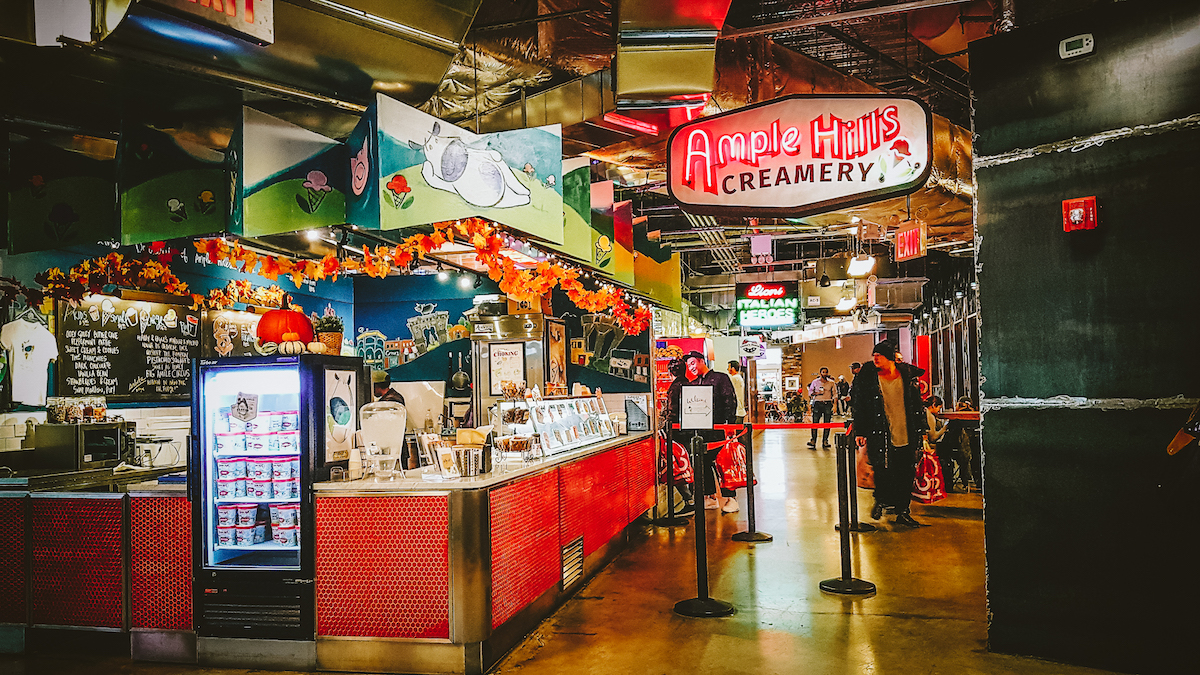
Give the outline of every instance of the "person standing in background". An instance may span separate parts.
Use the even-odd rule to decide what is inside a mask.
[[[709,369],[704,355],[697,351],[691,351],[684,356],[691,385],[712,386],[713,424],[731,424],[736,416],[737,406],[737,399],[732,382],[727,374],[715,371]],[[720,477],[715,464],[717,456],[724,444],[724,431],[715,430],[703,431],[699,434],[706,439],[705,467],[705,509],[721,509],[727,513],[737,512],[739,508],[736,499],[736,491],[721,488],[721,498],[717,497],[717,485]]]
[[[896,347],[885,340],[876,345],[872,353],[873,362],[863,366],[852,387],[853,433],[857,445],[865,448],[875,474],[875,503],[871,511],[872,519],[879,519],[887,509],[897,514],[895,524],[919,528],[920,523],[911,517],[910,508],[916,463],[922,437],[927,427],[926,416],[916,378],[925,371],[913,365],[896,362]]]
[[[727,371],[735,391],[737,403],[734,424],[743,424],[746,416],[745,399],[745,385],[744,380],[740,373],[741,371],[741,364],[734,360],[728,362]]]
[[[946,434],[948,426],[938,415],[942,412],[943,404],[942,400],[938,395],[934,395],[925,401],[928,430],[927,435],[927,440],[937,456],[943,472],[944,487],[947,492],[955,492],[951,462],[951,449],[948,444],[941,443]]]
[[[831,423],[836,393],[835,381],[829,376],[829,371],[827,367],[821,367],[818,376],[809,384],[808,389],[809,396],[812,403],[812,423],[818,424],[822,418],[825,423]],[[823,434],[822,448],[831,448],[829,441],[830,429],[826,428]],[[816,449],[817,429],[813,428],[808,447]]]
[[[836,385],[836,412],[841,415],[845,415],[849,412],[848,400],[849,398],[850,384],[843,375],[838,375]]]

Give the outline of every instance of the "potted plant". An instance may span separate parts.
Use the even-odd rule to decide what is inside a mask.
[[[328,353],[337,355],[341,353],[344,327],[342,319],[336,315],[331,305],[327,305],[322,316],[317,316],[314,312],[312,316],[314,330],[317,334],[317,339],[327,347]]]

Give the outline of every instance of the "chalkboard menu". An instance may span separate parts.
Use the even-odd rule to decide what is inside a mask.
[[[191,396],[190,361],[200,355],[201,312],[181,306],[92,295],[75,307],[60,302],[57,335],[60,350],[57,393],[64,396],[103,395],[110,401],[129,401],[186,400]]]
[[[219,311],[206,311],[203,318],[201,350],[202,358],[254,356],[262,355],[256,350],[256,330],[260,315],[249,312],[221,310]]]

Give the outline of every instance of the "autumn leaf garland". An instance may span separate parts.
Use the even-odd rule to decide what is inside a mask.
[[[459,242],[474,247],[477,260],[487,267],[489,276],[507,296],[519,302],[531,302],[551,292],[556,286],[562,288],[575,305],[587,312],[611,312],[618,324],[630,335],[640,334],[650,326],[651,314],[649,307],[633,307],[624,301],[621,291],[613,287],[602,287],[594,291],[585,289],[578,270],[545,260],[532,269],[519,269],[510,257],[501,254],[504,245],[495,228],[482,218],[435,223],[433,233],[410,236],[395,246],[363,247],[363,260],[340,260],[331,253],[320,260],[292,260],[283,256],[264,256],[222,239],[204,239],[193,242],[198,254],[207,257],[210,262],[228,261],[233,268],[245,273],[256,273],[274,282],[281,276],[289,276],[298,289],[307,280],[337,279],[338,275],[352,271],[361,272],[378,279],[386,276],[394,269],[407,270],[413,262],[449,243]],[[208,298],[193,296],[211,306],[228,298],[228,293]]]

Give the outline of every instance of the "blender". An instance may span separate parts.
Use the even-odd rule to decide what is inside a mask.
[[[363,459],[373,464],[376,480],[391,480],[394,470],[399,468],[403,477],[402,457],[404,452],[407,414],[405,406],[395,401],[378,401],[363,405],[360,411],[360,421],[362,441],[367,451]]]

